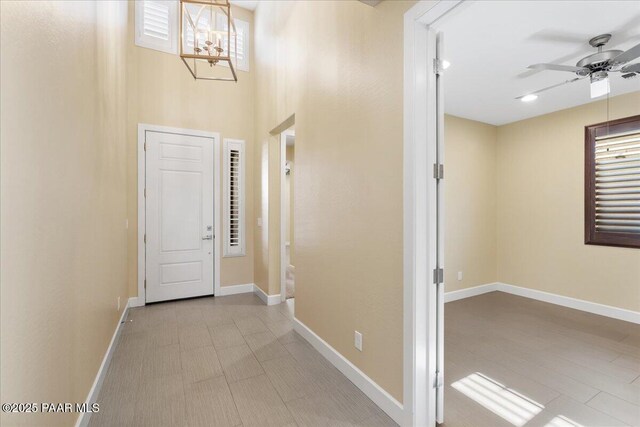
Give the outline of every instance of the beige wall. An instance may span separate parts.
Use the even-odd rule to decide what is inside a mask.
[[[402,400],[403,317],[402,312],[402,164],[403,52],[403,14],[414,2],[385,1],[374,8],[355,1],[301,1],[297,2],[260,2],[255,15],[256,49],[256,142],[268,144],[274,160],[278,158],[279,138],[269,137],[269,131],[295,113],[296,141],[296,188],[304,188],[295,195],[296,316],[316,333],[397,399]],[[267,186],[256,175],[254,204],[262,206],[256,215],[269,215],[269,237],[264,227],[255,231],[255,279],[257,284],[271,293],[279,293],[279,179],[276,167]],[[364,352],[359,352],[353,346],[354,329],[363,332]],[[256,174],[261,165],[256,156]]]
[[[81,402],[85,401],[128,297],[126,270],[126,158],[125,43],[127,7],[119,2],[17,2],[1,1],[0,5],[1,93],[0,97],[1,145],[1,345],[1,402]],[[3,426],[24,425],[74,425],[77,414],[18,415],[2,413],[0,422]],[[118,296],[122,304],[119,312],[116,306]]]
[[[129,103],[127,161],[128,180],[127,189],[128,213],[130,224],[128,239],[129,291],[132,296],[137,295],[137,129],[139,123],[208,131],[219,132],[222,138],[245,139],[246,166],[245,206],[246,212],[246,256],[221,258],[221,286],[253,283],[253,181],[254,132],[253,127],[254,101],[254,64],[250,57],[250,72],[238,71],[238,83],[194,80],[178,56],[136,46],[134,42],[134,1],[129,1],[128,66],[128,99]],[[253,31],[253,13],[245,9],[233,8],[233,17],[250,22],[250,32]],[[222,218],[225,211],[221,203]],[[221,229],[219,236],[224,239]]]
[[[447,115],[445,119],[445,162],[446,166],[445,179],[445,284],[447,292],[497,281],[497,260],[496,193],[497,127],[483,123]],[[459,271],[463,271],[463,281],[458,281],[457,275]]]
[[[640,311],[640,250],[584,245],[584,126],[607,120],[607,101],[599,101],[578,107],[498,127],[498,198],[497,211],[498,233],[498,278],[502,282],[632,310]],[[640,91],[632,94],[612,98],[609,107],[609,120],[640,114]]]

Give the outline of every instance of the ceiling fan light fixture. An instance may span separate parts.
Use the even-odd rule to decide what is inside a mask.
[[[640,63],[630,63],[640,57],[640,43],[624,51],[612,49],[604,51],[604,47],[611,38],[611,34],[602,34],[589,40],[589,44],[593,47],[597,49],[597,52],[580,59],[575,66],[570,66],[561,64],[547,63],[539,63],[528,66],[529,69],[538,70],[546,70],[570,72],[575,73],[576,77],[554,85],[539,90],[534,93],[539,93],[551,89],[589,77],[591,81],[590,90],[591,98],[601,97],[610,93],[610,85],[608,77],[608,72],[621,72],[624,79],[633,77],[634,73],[640,74]],[[623,64],[628,64],[618,69],[617,67]]]
[[[590,78],[591,82],[590,87],[590,94],[592,99],[606,95],[610,93],[610,86],[607,72],[602,71],[600,72],[592,73]]]
[[[528,94],[519,99],[521,99],[521,101],[526,103],[531,102],[537,99],[538,97],[538,95],[534,94]]]

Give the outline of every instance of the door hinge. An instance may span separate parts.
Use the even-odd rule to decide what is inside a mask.
[[[147,144],[146,142],[143,144],[143,148],[145,152],[147,149]]]
[[[443,164],[435,163],[433,166],[433,173],[434,177],[436,180],[440,180],[444,178],[444,166]]]
[[[443,268],[437,268],[433,270],[433,282],[434,284],[438,284],[443,283],[444,279],[444,272]]]
[[[145,199],[147,195],[146,191],[146,188],[144,188],[144,195]]]
[[[147,241],[146,238],[146,234],[144,234],[144,241],[145,245]]]
[[[437,58],[434,58],[433,61],[433,66],[434,74],[439,75],[444,71],[443,62],[443,61]]]
[[[438,371],[436,371],[436,375],[434,381],[434,388],[438,389],[442,387],[444,383],[444,380],[442,372]]]
[[[146,287],[147,282],[145,278],[144,281],[144,287],[146,290],[147,285]]]

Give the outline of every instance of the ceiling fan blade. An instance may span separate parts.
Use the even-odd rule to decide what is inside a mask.
[[[572,60],[577,57],[581,55],[581,56],[585,56],[588,51],[585,49],[579,49],[560,57],[558,57],[553,59],[552,63],[557,64],[566,62]],[[534,75],[540,72],[544,71],[544,69],[532,69],[530,68],[525,71],[517,75],[518,78],[526,78]]]
[[[640,73],[640,63],[633,63],[635,64],[630,64],[626,65],[619,70],[620,71],[623,73],[629,73],[631,72]]]
[[[612,64],[621,64],[629,62],[639,57],[640,57],[640,44],[638,44],[633,47],[627,50],[614,58],[613,57]]]
[[[586,78],[586,76],[584,77],[578,77],[571,79],[565,81],[545,88],[532,92],[530,92],[524,95],[514,98],[517,100],[519,100],[525,96],[530,95],[538,94],[545,91],[561,86],[567,84],[575,82],[582,79]]]
[[[545,63],[540,63],[538,64],[534,64],[527,67],[527,68],[535,70],[546,70],[563,71],[574,72],[585,71],[589,71],[585,68],[557,64]]]

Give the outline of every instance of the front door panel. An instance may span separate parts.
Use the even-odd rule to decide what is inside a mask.
[[[146,302],[153,302],[213,294],[214,286],[213,195],[213,139],[209,138],[148,131],[146,137]]]

